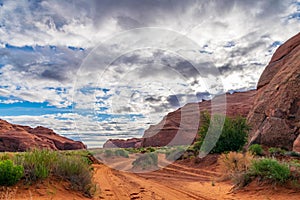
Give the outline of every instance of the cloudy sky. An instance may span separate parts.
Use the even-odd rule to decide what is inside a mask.
[[[83,141],[91,147],[101,146],[106,139],[140,137],[149,125],[159,122],[165,114],[189,102],[200,101],[228,91],[243,91],[255,88],[260,75],[278,46],[300,31],[300,0],[254,0],[200,0],[196,1],[124,0],[120,1],[110,0],[80,0],[68,1],[52,0],[46,1],[40,0],[20,1],[0,0],[0,118],[8,120],[9,122],[33,126],[42,125],[53,129],[60,134]]]

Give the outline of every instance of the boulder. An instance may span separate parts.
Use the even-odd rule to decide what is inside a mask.
[[[278,48],[267,67],[266,67],[259,80],[257,87],[257,93],[254,102],[253,107],[249,113],[247,120],[252,129],[249,135],[249,145],[256,143],[271,147],[278,147],[290,150],[295,150],[299,151],[299,147],[300,109],[299,110],[300,102],[300,39],[300,33],[299,33]]]

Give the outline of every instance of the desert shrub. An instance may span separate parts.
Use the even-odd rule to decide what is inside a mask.
[[[115,154],[114,153],[112,150],[108,149],[106,151],[105,149],[104,156],[107,157],[111,157]]]
[[[254,155],[261,156],[263,155],[263,149],[261,145],[257,144],[254,144],[250,146],[248,150],[250,152]]]
[[[130,154],[134,153],[138,153],[140,151],[136,148],[126,148],[123,150],[125,150]]]
[[[65,151],[59,152],[45,149],[41,150],[35,149],[21,154],[17,154],[14,158],[15,162],[23,166],[24,168],[25,178],[26,182],[38,181],[46,178],[51,175],[62,178],[64,180],[69,181],[71,185],[71,189],[75,190],[82,191],[88,196],[92,196],[96,189],[95,185],[92,178],[93,177],[91,163],[88,157],[90,152],[78,151]]]
[[[153,147],[147,147],[146,150],[148,152],[155,152],[157,150]]]
[[[231,118],[225,116],[219,115],[215,115],[211,117],[209,113],[203,112],[201,115],[201,126],[198,133],[199,137],[198,141],[194,145],[196,150],[198,151],[200,150],[206,152],[210,150],[210,145],[214,145],[210,152],[211,153],[220,153],[232,151],[240,151],[245,144],[247,140],[247,136],[249,129],[249,127],[246,122],[246,119],[241,117]],[[219,138],[215,133],[221,131]],[[209,135],[207,134],[209,127],[211,131]],[[217,140],[216,144],[213,143]],[[206,137],[206,141],[204,140]]]
[[[129,158],[128,152],[126,150],[122,149],[118,149],[113,153],[117,156],[121,156],[122,157]]]
[[[272,147],[268,149],[269,152],[271,156],[273,156],[284,155],[286,151],[280,148]]]
[[[132,164],[134,168],[140,168],[144,170],[145,169],[154,168],[158,167],[158,156],[156,152],[152,152],[150,153],[146,153],[139,156]]]
[[[186,150],[182,147],[181,146],[177,147],[175,149],[171,149],[168,151],[167,151],[165,155],[166,155],[166,159],[170,161],[175,161],[181,158],[183,155],[185,151]]]
[[[277,160],[268,158],[262,158],[264,159],[255,160],[252,164],[250,168],[249,174],[252,176],[257,177],[263,180],[267,180],[272,182],[273,183],[284,183],[289,179],[290,175],[290,171],[289,166],[285,163],[279,163]]]
[[[295,157],[300,157],[300,153],[293,151],[289,152],[288,152],[285,154]]]
[[[71,189],[75,190],[82,191],[88,196],[93,196],[96,187],[93,181],[93,177],[91,165],[88,164],[84,158],[85,157],[73,156],[60,156],[57,161],[54,167],[53,174],[60,177],[64,180],[68,180],[71,184]]]
[[[292,178],[297,179],[295,180],[300,180],[300,160],[291,160],[289,163],[291,174]]]
[[[221,154],[219,158],[218,157],[218,162],[220,166],[221,170],[225,176],[233,177],[236,173],[245,172],[248,170],[252,162],[253,158],[252,154],[248,153],[243,154],[243,153],[234,152],[230,152],[225,154],[226,153]]]
[[[12,160],[7,159],[5,160],[0,161],[0,185],[5,186],[10,186],[15,184],[22,178],[24,171],[23,167],[19,165],[15,165]]]
[[[158,148],[155,152],[163,154],[165,154],[169,151],[165,148]]]
[[[58,155],[58,153],[54,151],[46,149],[42,150],[35,149],[24,153],[17,157],[16,162],[24,167],[25,177],[26,181],[29,182],[35,181],[47,178],[50,174],[53,167],[53,165],[57,159]]]
[[[12,159],[13,157],[13,155],[8,153],[3,153],[1,154],[0,155],[0,161]]]

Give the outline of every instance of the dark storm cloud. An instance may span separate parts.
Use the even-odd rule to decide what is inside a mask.
[[[178,98],[178,95],[170,95],[167,99],[168,103],[172,106],[175,107],[179,107],[180,105]]]
[[[9,65],[13,66],[12,70],[21,73],[25,73],[32,78],[41,79],[50,79],[60,81],[66,81],[72,78],[67,76],[70,74],[74,74],[79,67],[86,53],[82,51],[78,51],[76,52],[66,47],[52,47],[48,46],[44,47],[40,47],[36,46],[30,50],[19,49],[19,50],[14,49],[14,47],[8,48],[0,48],[0,65]]]
[[[142,24],[136,20],[132,18],[125,16],[120,16],[116,17],[116,18],[118,22],[118,25],[123,29],[131,29],[135,28],[142,27]]]
[[[198,92],[196,95],[198,100],[200,101],[204,100],[208,100],[211,99],[211,94],[208,92]]]
[[[170,19],[177,20],[184,20],[182,13],[183,14],[190,11],[197,20],[195,21],[189,21],[195,25],[201,22],[208,14],[212,15],[221,16],[233,11],[234,8],[239,7],[248,12],[258,7],[263,11],[249,17],[266,18],[275,15],[283,10],[284,1],[276,0],[265,1],[263,0],[258,1],[246,0],[218,0],[206,1],[188,0],[184,1],[176,0],[165,1],[157,0],[121,0],[98,0],[86,1],[82,0],[72,1],[62,1],[54,0],[52,1],[30,1],[29,5],[36,19],[39,20],[39,13],[43,13],[51,18],[46,23],[50,24],[53,22],[58,30],[65,24],[69,23],[71,18],[81,20],[84,24],[84,18],[88,18],[92,20],[95,26],[99,27],[104,24],[111,18],[116,19],[119,26],[123,29],[128,29],[146,26],[153,26],[161,21]]]
[[[161,102],[161,97],[146,96],[145,99],[146,102],[154,103]]]
[[[68,79],[67,78],[67,77],[64,76],[63,71],[59,70],[52,69],[50,70],[48,69],[46,70],[41,73],[41,77],[46,79],[50,79],[55,80],[62,82]]]

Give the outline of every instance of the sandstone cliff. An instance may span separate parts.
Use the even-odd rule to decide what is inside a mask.
[[[300,137],[299,133],[300,123],[300,72],[300,33],[295,36],[279,47],[273,56],[269,64],[265,69],[259,80],[257,90],[257,94],[254,101],[254,105],[249,114],[247,119],[252,128],[252,130],[249,136],[249,144],[258,143],[268,146],[284,148],[290,150],[300,151]]]
[[[84,149],[87,147],[83,143],[78,141],[74,141],[65,137],[63,137],[57,134],[50,129],[43,127],[39,126],[35,128],[32,128],[28,126],[23,126],[19,125],[11,124],[4,120],[0,120],[0,151],[7,151],[11,152],[20,151],[25,151],[31,148],[44,148],[56,150],[69,150]]]
[[[151,125],[144,133],[143,138],[137,139],[122,140],[118,139],[110,139],[104,144],[104,148],[119,147],[121,148],[126,147],[141,147],[156,146],[175,145],[186,144],[193,140],[197,135],[199,125],[200,117],[195,117],[193,108],[196,106],[200,107],[198,111],[206,111],[210,112],[212,108],[212,101],[208,100],[197,103],[191,103],[184,106],[173,112],[169,113],[156,125]],[[253,100],[256,93],[256,91],[252,91],[244,92],[239,92],[231,94],[226,94],[226,102],[216,102],[213,106],[216,113],[220,112],[226,108],[226,116],[236,116],[238,115],[246,117],[249,111],[253,104]],[[198,124],[195,129],[189,127],[196,127],[191,124],[196,124],[194,123]],[[182,121],[183,115],[185,119],[183,123]]]

